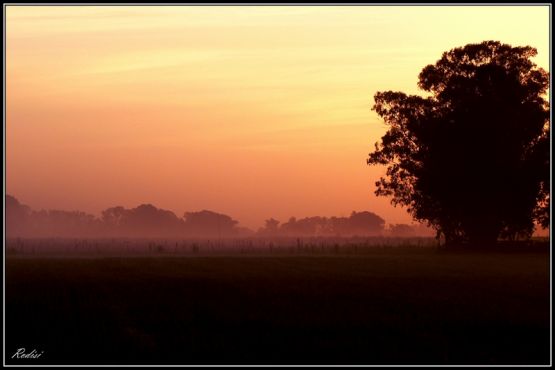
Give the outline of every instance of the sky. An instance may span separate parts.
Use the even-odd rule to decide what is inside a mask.
[[[391,223],[408,223],[412,220],[403,208],[390,206],[390,199],[374,196],[375,182],[384,172],[384,168],[367,166],[366,157],[388,128],[371,109],[375,92],[389,90],[418,94],[417,77],[424,66],[435,63],[447,49],[494,39],[515,46],[531,45],[539,50],[534,62],[549,71],[549,6],[533,6],[6,6],[6,65],[6,192],[35,209],[81,210],[97,215],[104,209],[117,205],[131,208],[147,202],[182,215],[185,211],[212,210],[230,215],[246,227],[257,229],[271,216],[285,222],[290,216],[348,216],[352,211],[370,210]]]

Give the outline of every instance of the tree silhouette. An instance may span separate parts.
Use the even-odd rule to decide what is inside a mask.
[[[529,60],[538,53],[532,46],[514,47],[494,41],[486,41],[479,44],[471,44],[445,52],[436,64],[426,66],[419,75],[418,86],[429,94],[425,97],[389,91],[376,93],[374,109],[390,128],[367,159],[368,165],[387,165],[386,175],[376,182],[378,196],[392,196],[392,204],[405,206],[410,214],[417,220],[426,222],[444,236],[446,243],[491,243],[500,238],[530,237],[534,229],[534,221],[549,225],[549,105],[545,98],[549,83],[549,74]]]
[[[223,236],[228,237],[236,235],[238,233],[237,226],[238,222],[227,215],[205,210],[197,212],[185,212],[184,217],[185,221],[184,225],[186,232],[192,235],[201,236],[206,236],[219,237]]]
[[[319,216],[307,217],[299,219],[292,217],[286,222],[280,225],[280,222],[272,218],[267,220],[264,228],[259,229],[259,235],[274,236],[372,236],[381,235],[384,230],[385,220],[374,213],[367,211],[357,212],[353,211],[349,217],[331,217],[331,218]]]

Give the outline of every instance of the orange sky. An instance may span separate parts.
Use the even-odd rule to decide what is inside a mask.
[[[384,169],[367,167],[366,156],[387,129],[370,109],[374,92],[393,89],[417,94],[417,75],[423,67],[439,59],[443,50],[491,39],[515,45],[530,45],[539,49],[536,63],[549,70],[549,6],[428,6],[412,7],[344,6],[238,6],[64,7],[6,6],[6,191],[34,209],[51,208],[86,211],[98,215],[102,209],[116,205],[131,207],[148,202],[182,216],[184,211],[208,209],[232,215],[245,226],[257,229],[269,216],[285,221],[289,216],[348,216],[352,210],[370,210],[384,217],[388,223],[411,222],[404,209],[389,206],[389,199],[373,195],[374,183]]]

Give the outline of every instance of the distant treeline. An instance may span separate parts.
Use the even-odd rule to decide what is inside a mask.
[[[160,209],[150,204],[145,204],[129,209],[119,206],[102,211],[100,218],[80,211],[45,210],[36,211],[21,203],[14,196],[6,195],[6,237],[137,237],[141,238],[174,237],[203,237],[220,238],[259,236],[271,237],[290,236],[404,236],[432,235],[430,230],[420,225],[408,225],[404,224],[392,225],[386,229],[384,219],[374,213],[366,211],[354,212],[348,217],[308,217],[300,219],[293,217],[283,224],[273,218],[266,220],[264,227],[256,231],[240,226],[238,221],[227,215],[205,210],[194,212],[185,212],[181,219],[171,211]]]

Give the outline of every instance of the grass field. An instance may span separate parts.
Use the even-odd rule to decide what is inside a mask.
[[[8,257],[6,264],[6,363],[11,364],[402,364],[548,364],[550,360],[550,307],[549,256],[547,252],[523,253],[443,253],[431,248],[417,250],[379,250],[359,255],[219,256],[107,258],[66,258]],[[39,359],[11,359],[12,354],[22,347],[44,352]]]

